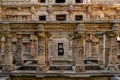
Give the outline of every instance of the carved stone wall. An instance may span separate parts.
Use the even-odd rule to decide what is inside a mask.
[[[91,78],[91,76],[111,76],[115,75],[119,76],[120,70],[120,52],[119,47],[120,41],[116,38],[120,36],[120,9],[120,5],[115,3],[120,3],[120,1],[116,0],[117,1],[111,0],[101,0],[103,1],[95,0],[86,0],[82,1],[72,0],[66,0],[60,3],[53,0],[37,1],[39,0],[1,0],[0,3],[0,70],[0,74],[7,73],[8,76],[21,75],[27,76],[30,75],[38,77],[46,77],[43,79],[47,80],[46,76],[64,76],[71,77],[70,79],[72,80],[72,77],[76,78],[76,80],[79,80],[80,77],[90,77],[85,79],[81,78],[80,79],[81,80],[98,80],[103,78]],[[54,78],[55,79],[69,79],[69,78]],[[103,80],[107,80],[105,77]]]

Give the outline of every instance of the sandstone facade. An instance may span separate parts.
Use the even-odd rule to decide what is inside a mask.
[[[115,0],[1,0],[0,3],[0,55],[1,77],[6,76],[14,80],[13,76],[33,76],[37,77],[29,80],[37,80],[37,78],[48,80],[57,80],[61,79],[66,80],[99,80],[106,80],[113,79],[117,76],[119,79],[120,67],[120,0],[113,1]],[[51,76],[52,78],[43,78]],[[57,76],[61,77],[56,79]],[[95,79],[91,76],[95,76]],[[70,78],[66,78],[66,76],[69,77]],[[53,79],[53,75],[55,78]]]

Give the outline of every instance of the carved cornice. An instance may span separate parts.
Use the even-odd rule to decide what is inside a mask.
[[[40,32],[39,31],[38,36],[40,39],[44,39],[45,37],[45,33],[44,32]]]

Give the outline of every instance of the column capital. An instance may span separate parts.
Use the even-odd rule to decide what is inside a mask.
[[[31,35],[30,36],[30,40],[32,41],[36,41],[37,39],[35,35],[33,34]]]
[[[107,34],[107,36],[111,38],[117,37],[117,33],[114,31],[109,31],[105,33]]]
[[[1,39],[2,42],[5,42],[5,36],[2,36]]]
[[[44,25],[42,24],[38,24],[37,26],[37,30],[40,32],[44,32]]]
[[[16,35],[17,33],[17,38],[21,38],[22,40],[22,32],[17,32]]]
[[[69,38],[70,37],[73,39],[82,39],[86,37],[86,34],[83,32],[74,32],[73,34],[69,34]]]
[[[113,23],[112,29],[117,31],[118,29],[119,31],[119,27],[120,25],[115,23],[114,25]]]
[[[16,34],[18,35],[22,35],[22,32],[17,32]]]
[[[45,33],[44,32],[40,32],[39,31],[38,36],[40,39],[44,39],[45,37]]]

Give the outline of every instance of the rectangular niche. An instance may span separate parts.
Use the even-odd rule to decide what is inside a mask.
[[[57,0],[54,2],[59,3],[65,3],[65,0]]]
[[[75,0],[76,3],[83,3],[83,0]]]
[[[61,21],[65,21],[66,19],[66,15],[56,15],[56,20]]]
[[[45,0],[38,0],[39,3],[45,3]]]
[[[83,20],[83,15],[75,15],[75,19],[76,21]]]
[[[63,43],[58,43],[58,56],[63,56],[64,54],[64,50]]]
[[[40,17],[39,15],[39,21],[46,21],[46,16],[45,15],[41,15]]]

